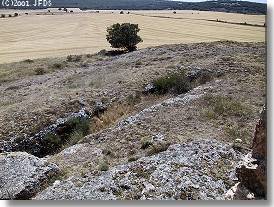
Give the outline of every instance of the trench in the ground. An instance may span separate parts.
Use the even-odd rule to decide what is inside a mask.
[[[18,138],[12,141],[2,142],[0,144],[0,152],[7,152],[24,151],[41,158],[46,156],[55,154],[59,152],[66,147],[72,146],[82,139],[85,136],[89,134],[90,120],[92,117],[96,116],[98,117],[107,110],[102,107],[100,111],[100,105],[99,110],[97,109],[91,113],[87,111],[83,108],[78,112],[70,114],[67,118],[62,118],[58,119],[55,123],[44,128],[33,136],[25,138]],[[197,79],[202,77],[205,74],[190,74],[189,79],[190,83],[197,81]],[[201,85],[205,83],[204,82],[199,84]],[[208,82],[207,78],[205,82]]]
[[[42,129],[37,133],[32,136],[25,138],[18,138],[12,141],[2,142],[0,147],[0,152],[7,152],[24,151],[41,158],[43,157],[57,153],[62,149],[64,145],[71,145],[83,136],[87,135],[89,130],[89,121],[91,116],[89,112],[82,108],[79,112],[73,113],[67,117],[58,119],[55,123],[48,126]]]

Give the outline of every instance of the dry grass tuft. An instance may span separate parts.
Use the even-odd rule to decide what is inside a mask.
[[[109,127],[115,123],[120,119],[126,115],[127,115],[133,111],[134,107],[133,105],[125,103],[126,104],[116,104],[112,106],[106,111],[101,115],[98,117],[93,117],[91,123],[91,132],[94,133],[98,132]]]
[[[209,119],[213,119],[218,117],[219,116],[230,116],[241,117],[243,118],[248,116],[251,112],[250,108],[244,103],[230,97],[222,96],[218,96],[208,95],[204,97],[205,105],[207,106],[203,111],[203,115]]]
[[[109,165],[107,161],[105,160],[104,160],[100,162],[98,166],[98,170],[101,171],[108,171],[109,167]]]
[[[151,156],[167,150],[170,145],[170,143],[163,142],[163,143],[154,144],[149,147],[147,153],[145,153],[149,156]]]

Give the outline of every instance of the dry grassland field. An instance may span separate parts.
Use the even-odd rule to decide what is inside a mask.
[[[105,38],[106,28],[114,23],[123,23],[124,22],[137,23],[141,29],[140,34],[144,41],[138,46],[141,48],[166,44],[181,43],[208,42],[222,40],[230,40],[244,42],[258,42],[265,41],[265,27],[261,27],[265,22],[265,15],[250,15],[214,12],[178,11],[176,15],[171,11],[130,11],[130,14],[119,14],[119,11],[101,11],[97,13],[90,11],[81,12],[75,8],[73,14],[67,14],[52,10],[53,14],[48,14],[47,11],[22,11],[6,10],[0,11],[0,13],[11,14],[18,12],[19,16],[15,18],[0,18],[1,29],[0,34],[0,43],[1,47],[0,58],[0,63],[5,63],[30,59],[49,57],[64,56],[71,54],[81,54],[98,52],[102,49],[109,49],[109,45]],[[230,24],[231,23],[245,23],[258,25],[257,26]],[[229,22],[229,23],[216,22],[217,19]],[[29,13],[27,16],[25,12]]]
[[[28,11],[0,10],[0,187],[0,200],[154,200],[233,200],[246,199],[261,200],[266,198],[266,108],[266,35],[265,15],[249,15],[217,12],[185,11],[124,11],[124,15],[117,11],[82,11],[70,8],[67,13],[57,9]],[[143,40],[136,51],[132,44],[140,38],[134,34],[132,43],[125,40],[136,26],[128,25],[130,30],[125,31],[124,27],[112,36],[119,40],[121,31],[123,42],[127,42],[126,51],[122,48],[112,49],[106,39],[107,28],[116,23],[136,23],[141,30],[138,34]]]

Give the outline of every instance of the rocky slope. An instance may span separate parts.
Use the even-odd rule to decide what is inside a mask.
[[[66,67],[40,75],[24,74],[19,80],[9,75],[0,86],[1,104],[0,122],[1,140],[0,145],[2,166],[1,198],[22,199],[192,199],[226,199],[225,192],[238,182],[234,171],[244,154],[249,152],[252,143],[253,131],[264,103],[265,89],[265,48],[263,43],[214,42],[184,45],[170,45],[145,49],[112,57],[102,53],[89,57],[80,57],[79,63],[67,63]],[[89,123],[91,130],[87,136],[76,131],[77,139],[70,143],[61,143],[61,147],[49,153],[37,154],[41,159],[25,153],[8,151],[27,151],[31,153],[60,144],[56,139],[60,137],[47,137],[52,145],[44,145],[44,132],[51,130],[55,133],[63,133],[61,138],[68,136],[67,129],[71,131],[77,122],[70,123],[71,118],[79,113],[92,118]],[[189,92],[177,95],[170,93],[159,95],[144,92],[155,79],[184,71],[193,87]],[[20,176],[14,170],[13,165],[20,169],[20,164],[24,164],[26,171]],[[15,184],[20,183],[20,188],[15,190],[4,181],[14,180]],[[22,143],[31,143],[28,148],[22,147]],[[33,66],[38,64],[40,60],[35,60]],[[210,74],[206,78],[200,74]]]
[[[0,75],[0,121],[0,140],[6,140],[23,139],[32,136],[44,128],[54,123],[57,119],[68,117],[71,113],[79,111],[84,105],[88,111],[93,111],[96,101],[101,101],[106,104],[117,103],[142,92],[145,85],[155,79],[170,73],[182,70],[191,71],[198,69],[212,71],[214,75],[226,82],[224,87],[219,89],[254,108],[257,115],[263,101],[265,82],[265,47],[264,43],[213,42],[209,43],[170,45],[153,48],[149,48],[118,56],[112,57],[102,55],[86,56],[80,57],[80,61],[74,64],[65,60],[56,60],[55,64],[68,65],[52,72],[47,70],[42,76],[35,73],[36,69],[41,68],[44,63],[51,60],[36,60],[32,62],[23,62],[5,65],[1,66],[1,71],[5,69],[3,79]],[[142,96],[140,100],[148,102],[135,106],[135,112],[155,103],[152,96]]]
[[[234,169],[241,156],[234,151],[231,146],[211,140],[200,140],[184,144],[179,144],[170,146],[167,151],[158,154],[150,157],[145,157],[134,162],[112,168],[108,171],[96,176],[72,177],[64,181],[57,181],[50,187],[38,194],[34,199],[52,199],[61,200],[65,199],[78,200],[98,200],[96,199],[109,200],[124,199],[129,200],[133,199],[150,200],[176,200],[180,199],[187,200],[218,200],[223,199],[228,186],[235,180]],[[215,166],[213,170],[212,166]]]

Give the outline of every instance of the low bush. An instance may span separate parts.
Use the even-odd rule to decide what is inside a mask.
[[[112,50],[108,51],[105,51],[107,52],[103,55],[108,56],[116,56],[121,55],[126,53],[126,51],[122,50]]]
[[[67,61],[70,62],[79,62],[82,58],[82,56],[80,55],[71,55],[67,56]]]
[[[89,66],[88,62],[81,62],[80,65],[82,67],[87,68]]]
[[[44,142],[46,143],[46,148],[51,150],[51,152],[54,152],[61,147],[63,143],[61,137],[54,133],[50,133],[52,132],[48,133],[47,133],[44,138]]]
[[[98,55],[105,56],[107,54],[107,50],[103,49],[101,50],[96,54]]]
[[[107,161],[103,160],[105,161],[101,161],[98,166],[98,170],[101,171],[108,171],[109,167],[109,163],[108,165]]]
[[[51,67],[54,69],[59,69],[63,68],[64,65],[61,63],[54,63],[54,65],[53,63]]]
[[[109,149],[106,148],[102,150],[102,153],[106,156],[114,156],[114,152],[113,154],[112,149],[108,148]]]
[[[91,54],[87,54],[86,56],[87,58],[91,58],[95,55]]]
[[[143,64],[142,60],[139,60],[135,62],[136,67],[137,66],[141,66]]]
[[[69,137],[68,141],[66,143],[67,146],[71,146],[76,144],[85,136],[82,131],[76,131],[72,133]]]
[[[23,60],[23,62],[28,63],[33,63],[35,61],[31,59],[25,59],[27,60]]]
[[[71,119],[65,124],[72,130],[69,131],[71,131],[70,135],[71,134],[75,132],[77,132],[83,134],[83,136],[87,135],[89,133],[90,127],[90,120],[87,118],[76,117]]]
[[[147,155],[150,156],[154,155],[167,150],[170,145],[170,143],[160,143],[158,144],[152,145],[148,148]]]
[[[150,139],[146,137],[145,137],[141,139],[141,149],[146,149],[150,147],[151,145],[152,147],[152,144],[151,139]]]
[[[57,131],[47,133],[44,137],[43,140],[43,145],[45,149],[43,153],[46,155],[54,153],[63,148],[71,146],[75,144],[79,141],[85,136],[89,133],[89,126],[90,128],[89,119],[87,118],[76,117],[71,119],[55,130]]]
[[[180,72],[178,73],[170,74],[166,76],[162,77],[159,78],[154,81],[153,84],[155,88],[156,93],[161,94],[165,94],[170,92],[176,94],[180,94],[188,92],[191,88],[191,85],[189,79],[186,77],[184,72]]]
[[[128,158],[128,162],[133,162],[139,159],[139,157],[135,156],[130,157]]]
[[[46,71],[42,68],[36,68],[34,72],[35,72],[35,75],[42,75],[46,73]]]

